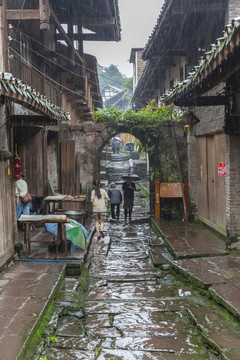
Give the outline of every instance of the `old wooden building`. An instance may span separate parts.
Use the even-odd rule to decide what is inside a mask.
[[[80,194],[81,184],[84,180],[84,172],[81,172],[81,159],[75,147],[74,138],[66,139],[66,135],[74,127],[80,127],[86,123],[94,123],[93,111],[102,105],[97,73],[97,61],[95,57],[84,53],[84,41],[120,41],[120,20],[117,0],[97,0],[93,1],[79,0],[27,0],[23,2],[19,0],[3,0],[0,5],[1,20],[0,71],[1,88],[0,119],[0,254],[0,266],[13,255],[13,249],[17,239],[14,191],[14,160],[17,156],[21,161],[21,169],[28,183],[31,194],[38,199],[48,195],[49,183],[57,191],[66,194]]]
[[[233,0],[220,0],[216,1],[194,0],[187,1],[165,0],[156,25],[145,47],[142,58],[147,62],[134,94],[133,102],[138,106],[143,106],[149,98],[155,98],[160,103],[173,101],[176,105],[180,106],[184,113],[183,123],[191,130],[188,134],[188,166],[191,212],[197,218],[223,234],[231,241],[238,240],[240,233],[240,223],[238,215],[240,208],[240,203],[238,199],[239,185],[238,181],[239,165],[235,159],[239,158],[238,136],[235,130],[238,120],[237,116],[239,79],[235,62],[229,59],[228,47],[224,41],[236,26],[236,21],[232,23],[232,19],[240,16],[240,2]],[[215,70],[215,63],[208,67],[208,74],[203,81],[199,82],[200,73],[204,72],[208,61],[214,57],[213,53],[216,47],[221,54],[221,58],[218,62],[218,74]],[[186,98],[181,94],[181,101],[178,95],[189,81],[189,77],[194,80],[188,88],[188,94]],[[222,61],[228,63],[228,75],[221,76],[222,68]],[[196,74],[199,75],[197,88],[195,81]],[[223,52],[219,51],[224,47]]]

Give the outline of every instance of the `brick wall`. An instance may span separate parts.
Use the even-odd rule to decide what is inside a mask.
[[[227,23],[230,23],[232,19],[240,16],[240,1],[238,0],[229,0],[228,14]]]
[[[141,75],[142,74],[145,62],[141,59],[142,51],[141,49],[141,51],[137,51],[137,82],[138,82]]]
[[[230,241],[240,241],[240,170],[240,140],[239,136],[226,136],[226,215],[227,235]]]

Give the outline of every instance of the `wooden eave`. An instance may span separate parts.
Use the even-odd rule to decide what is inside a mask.
[[[146,63],[144,69],[140,78],[137,85],[136,89],[135,89],[132,101],[138,103],[136,102],[146,103],[147,100],[152,97],[152,96],[157,89],[154,84],[155,82],[159,80],[159,70],[165,71],[164,70],[170,63],[171,65],[171,57],[167,58],[167,62],[165,58],[163,58],[155,59]]]
[[[53,104],[44,96],[39,93],[34,89],[27,85],[22,83],[22,81],[18,79],[12,77],[11,73],[0,73],[0,93],[3,98],[7,98],[13,102],[21,105],[31,110],[36,113],[41,114],[48,118],[50,122],[54,120],[58,121],[65,120],[65,121],[70,120],[70,115],[68,111],[64,110]]]
[[[91,5],[88,1],[82,0],[81,1],[69,0],[68,2],[59,0],[52,0],[51,3],[52,8],[55,12],[58,17],[61,24],[68,23],[70,18],[72,25],[83,26],[99,34],[96,38],[96,40],[113,41],[120,41],[121,37],[121,28],[120,21],[118,0],[94,0]],[[62,8],[67,9],[63,12]]]
[[[143,60],[151,59],[154,56],[158,55],[159,49],[166,52],[170,50],[178,56],[185,56],[180,54],[185,52],[184,46],[189,45],[189,41],[193,41],[193,35],[188,40],[186,36],[194,32],[194,24],[199,22],[199,18],[204,16],[212,19],[211,21],[219,22],[218,26],[223,26],[225,24],[220,24],[215,12],[222,12],[223,15],[226,11],[226,6],[224,6],[224,2],[220,0],[214,0],[209,4],[202,0],[191,0],[187,1],[177,0],[165,0],[165,1],[155,27],[146,44],[142,56]],[[209,41],[206,43],[210,43],[211,34],[210,32],[206,34],[202,32],[203,40],[207,41],[209,36]],[[213,16],[208,14],[212,12]]]
[[[200,60],[199,64],[195,67],[195,71],[191,74],[187,80],[177,86],[166,98],[166,102],[169,103],[173,102],[177,105],[182,106],[189,106],[193,104],[197,106],[201,101],[201,97],[210,90],[212,89],[222,82],[224,82],[240,69],[240,18],[232,19],[232,24],[231,29],[228,25],[224,33],[224,37],[218,40],[211,50],[207,52],[204,58]],[[209,97],[208,105],[213,106],[217,104],[215,99]],[[222,105],[224,101],[222,95],[218,97],[219,105]]]

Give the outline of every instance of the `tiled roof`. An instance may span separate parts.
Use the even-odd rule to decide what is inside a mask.
[[[158,17],[157,22],[153,29],[151,34],[147,42],[143,51],[142,58],[145,60],[147,60],[147,52],[148,52],[150,48],[152,43],[154,42],[154,38],[157,34],[158,29],[159,30],[166,13],[172,3],[173,0],[165,0],[165,1],[162,6],[160,13]]]
[[[35,89],[23,83],[22,80],[13,77],[11,73],[0,72],[0,91],[1,95],[11,98],[12,101],[19,103],[28,108],[32,110],[46,115],[57,120],[64,120],[66,121],[71,119],[69,111],[66,110],[59,107],[54,104],[43,95],[42,95]]]
[[[167,103],[170,103],[191,91],[196,85],[198,85],[212,73],[218,66],[222,64],[229,55],[234,52],[235,49],[240,46],[240,17],[233,19],[231,24],[227,25],[220,38],[217,39],[215,44],[212,44],[209,50],[204,55],[200,60],[198,65],[194,67],[194,70],[189,74],[187,79],[180,83],[171,90],[163,100],[167,101]]]

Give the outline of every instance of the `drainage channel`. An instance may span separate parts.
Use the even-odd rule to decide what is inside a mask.
[[[142,224],[130,223],[126,225],[122,222],[106,223],[106,237],[100,240],[94,238],[86,264],[81,266],[81,276],[66,276],[61,285],[54,299],[54,310],[41,335],[34,353],[26,351],[24,359],[47,360],[69,360],[84,359],[101,360],[105,359],[118,360],[156,360],[160,359],[169,360],[176,359],[192,360],[207,359],[212,360],[228,358],[224,350],[215,345],[214,338],[219,331],[226,335],[235,333],[238,337],[238,324],[227,312],[203,296],[187,284],[182,282],[171,272],[167,259],[170,255],[161,243],[162,254],[166,257],[166,262],[163,266],[156,268],[152,265],[151,256],[151,247],[156,245],[157,238],[148,223]],[[196,317],[202,319],[201,324],[196,321]],[[70,270],[76,265],[72,264]]]

